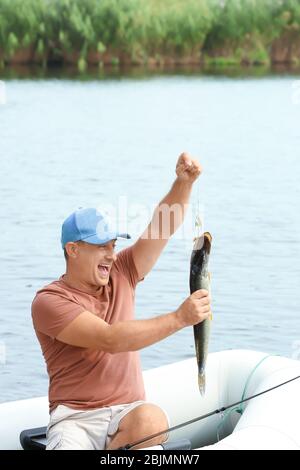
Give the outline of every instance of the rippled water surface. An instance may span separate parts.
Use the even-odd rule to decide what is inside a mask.
[[[247,348],[300,358],[300,253],[300,207],[300,106],[295,99],[295,76],[227,77],[223,75],[174,74],[137,77],[118,76],[80,80],[75,78],[6,79],[7,104],[0,106],[0,206],[1,228],[0,232],[1,260],[0,284],[1,294],[0,337],[0,401],[47,394],[47,378],[42,356],[31,325],[30,304],[37,289],[64,273],[64,261],[59,242],[61,221],[78,206],[117,203],[119,196],[126,197],[129,206],[138,203],[150,208],[167,193],[173,181],[177,157],[184,149],[199,157],[205,170],[201,178],[199,192],[205,227],[214,237],[211,261],[214,322],[210,347],[212,351],[233,348]],[[172,239],[152,272],[137,288],[136,313],[138,318],[146,318],[175,310],[188,295],[189,256],[192,245],[192,232],[189,240]],[[188,328],[142,352],[143,368],[149,368],[194,356],[192,328]],[[197,187],[191,196],[194,204],[197,200]]]

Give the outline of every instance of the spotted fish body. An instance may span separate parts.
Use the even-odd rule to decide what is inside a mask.
[[[202,236],[195,239],[194,245],[191,257],[190,268],[190,294],[200,289],[206,289],[210,294],[210,274],[208,268],[212,237],[207,231]],[[198,324],[193,326],[196,353],[198,368],[198,382],[201,395],[205,395],[205,368],[208,351],[208,346],[209,342],[211,321],[212,317],[210,316],[209,318]]]

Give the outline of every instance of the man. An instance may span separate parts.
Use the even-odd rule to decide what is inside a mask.
[[[113,230],[104,216],[95,209],[81,209],[72,214],[63,222],[61,239],[66,259],[66,273],[58,280],[38,291],[32,305],[32,314],[34,326],[47,366],[50,382],[49,390],[50,418],[47,433],[47,449],[114,449],[166,429],[169,425],[165,412],[156,405],[146,401],[138,351],[161,340],[185,327],[199,323],[208,317],[210,310],[210,301],[207,290],[196,291],[176,311],[146,320],[134,320],[134,299],[136,284],[150,272],[170,237],[183,221],[193,184],[201,173],[201,166],[187,154],[182,154],[177,162],[176,171],[177,177],[170,191],[158,206],[148,227],[135,244],[115,255],[115,244],[118,237],[129,237]],[[164,435],[147,442],[147,446],[158,444],[167,439]],[[180,209],[175,216],[163,209],[175,206]],[[168,236],[164,236],[166,226],[170,226]]]

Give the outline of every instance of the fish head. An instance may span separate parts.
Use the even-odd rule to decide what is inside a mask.
[[[192,253],[191,258],[191,269],[194,275],[200,274],[206,264],[207,265],[209,255],[211,250],[211,246],[212,238],[211,233],[205,232],[202,236],[194,239],[194,244]]]
[[[200,257],[202,253],[206,253],[208,255],[210,254],[211,248],[212,237],[210,233],[208,231],[201,235],[202,236],[194,238],[193,252],[198,252],[198,256]]]

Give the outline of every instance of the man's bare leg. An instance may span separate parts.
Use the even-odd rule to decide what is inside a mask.
[[[165,414],[161,408],[153,404],[144,404],[136,407],[121,419],[118,431],[116,432],[106,450],[116,449],[127,444],[135,442],[155,433],[168,429],[169,425]],[[167,436],[164,434],[133,448],[133,450],[160,444],[166,440]]]

